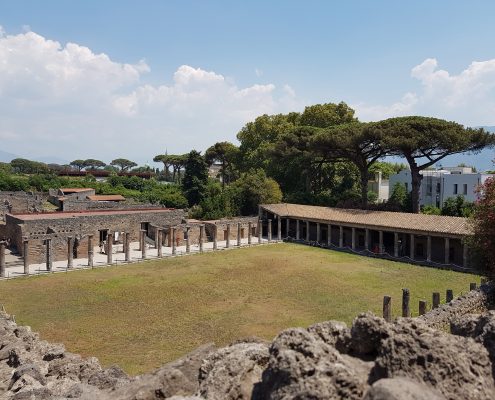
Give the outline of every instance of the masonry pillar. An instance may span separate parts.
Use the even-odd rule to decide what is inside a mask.
[[[141,249],[142,255],[142,259],[146,259],[147,255],[146,235],[146,230],[141,230],[141,238],[142,244]]]
[[[226,248],[230,248],[230,236],[231,228],[230,223],[227,223],[227,233],[226,244]]]
[[[238,222],[237,227],[237,246],[240,247],[241,245],[241,238],[242,240],[241,233],[241,224],[242,223]]]
[[[24,270],[24,274],[29,275],[29,244],[28,240],[23,240],[23,254]]]
[[[161,229],[157,229],[156,236],[157,234],[157,239],[156,243],[157,249],[157,257],[161,258],[163,256],[162,249],[162,240],[163,230]]]
[[[172,227],[171,229],[171,233],[172,249],[172,254],[175,255],[176,253],[176,228]]]
[[[413,261],[415,258],[415,236],[414,234],[410,234],[410,257]]]
[[[445,237],[444,242],[444,262],[445,264],[449,264],[450,262],[450,239],[447,237]]]
[[[352,250],[355,250],[356,246],[356,228],[354,227],[352,227],[351,242],[351,246]]]
[[[369,251],[369,230],[367,227],[365,230],[365,250],[368,251]]]
[[[199,243],[199,251],[202,253],[204,249],[203,248],[204,244],[205,230],[205,225],[200,225]]]
[[[308,221],[306,221],[306,241],[309,242],[310,240],[310,222]]]
[[[160,246],[161,248],[161,240],[160,229],[157,227],[155,227],[155,247],[157,250]]]
[[[344,237],[343,233],[344,229],[342,225],[340,225],[339,228],[339,247],[342,248],[344,247]]]
[[[432,238],[429,234],[427,237],[427,262],[431,262],[432,256],[432,250],[431,246],[432,242]]]
[[[251,245],[252,241],[252,222],[248,222],[248,244]]]
[[[67,268],[69,269],[73,268],[73,239],[72,237],[68,237],[67,240],[67,247],[68,255]]]
[[[383,232],[381,229],[379,232],[379,254],[383,254],[384,252],[383,236]]]
[[[125,232],[124,234],[125,240],[125,250],[124,248],[125,254],[125,260],[126,262],[130,262],[131,259],[130,254],[130,234],[129,232]]]
[[[281,216],[278,216],[278,231],[277,240],[280,241],[282,240],[282,223]]]
[[[108,232],[107,237],[107,250],[106,248],[107,254],[107,264],[112,264],[113,262],[113,234],[112,232]]]
[[[296,240],[299,240],[300,238],[300,221],[298,218],[296,221]]]
[[[332,228],[331,224],[328,224],[327,227],[327,245],[330,246],[331,244],[331,237],[332,231],[331,227]]]
[[[218,229],[217,225],[215,225],[213,231],[213,250],[217,250],[217,241]]]
[[[122,236],[122,253],[126,254],[125,253],[126,243],[126,239],[125,232],[123,232],[121,238]]]
[[[321,230],[320,223],[317,223],[317,227],[316,225],[317,231],[317,242],[320,243],[321,241]]]
[[[46,242],[46,267],[47,271],[52,271],[53,262],[52,253],[52,239],[46,239],[45,244]]]
[[[5,253],[6,245],[4,241],[1,241],[0,244],[0,277],[5,277],[6,275],[6,268]]]
[[[469,261],[469,249],[466,243],[464,243],[462,244],[463,248],[463,267],[468,267]]]
[[[268,242],[271,242],[272,238],[272,221],[273,220],[269,219],[267,221],[268,226],[267,224],[268,230]]]
[[[286,238],[290,237],[289,236],[290,228],[290,218],[286,218]]]
[[[260,219],[258,221],[258,244],[260,244],[262,240],[262,223]]]
[[[394,257],[398,258],[399,256],[399,236],[398,232],[394,232]]]
[[[190,253],[190,238],[189,234],[190,228],[189,226],[186,226],[186,237],[187,235],[186,244],[186,253]]]

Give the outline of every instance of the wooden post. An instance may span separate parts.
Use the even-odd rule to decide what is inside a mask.
[[[200,225],[200,229],[199,244],[199,251],[202,253],[204,249],[204,245],[205,229],[205,225],[201,224],[203,225]]]
[[[29,275],[29,244],[28,240],[23,240],[23,257],[24,269],[24,273],[25,275]]]
[[[448,303],[453,300],[453,290],[451,289],[447,289],[446,292],[446,302]]]
[[[252,223],[250,220],[248,223],[248,245],[251,245],[252,243]]]
[[[470,291],[475,290],[476,290],[477,286],[477,284],[475,283],[470,283]]]
[[[426,301],[422,300],[420,300],[419,303],[419,315],[423,315],[426,314],[426,309],[427,305]]]
[[[434,309],[439,307],[440,303],[440,293],[438,292],[433,292],[432,297],[432,308]]]
[[[410,294],[409,289],[403,287],[402,292],[402,317],[406,317],[407,318],[411,317],[410,308],[410,304],[409,306],[410,300]]]
[[[125,232],[124,234],[125,238],[125,260],[126,262],[130,262],[131,259],[130,254],[130,245],[131,247],[130,238],[130,234],[129,232]]]
[[[1,241],[0,244],[0,277],[5,277],[6,275],[6,266],[5,255],[6,243],[3,241]]]
[[[389,296],[384,296],[383,301],[383,318],[388,322],[390,322],[392,318],[391,311],[391,297]]]
[[[241,227],[242,224],[239,222],[238,221],[237,228],[237,246],[240,247],[241,245],[241,239],[242,241],[241,232],[242,232]]]
[[[161,258],[163,257],[162,248],[163,242],[162,244],[163,239],[162,238],[163,232],[161,229],[157,229],[156,233],[157,237],[156,243],[155,243],[157,247],[157,257]]]
[[[67,268],[69,269],[73,268],[73,239],[72,237],[68,237],[67,240],[67,249],[68,253]]]
[[[113,234],[112,232],[108,232],[107,237],[107,250],[106,248],[107,254],[107,264],[112,264],[113,260]]]

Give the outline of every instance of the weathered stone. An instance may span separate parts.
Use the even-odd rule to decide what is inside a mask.
[[[427,327],[419,321],[404,319],[392,325],[390,336],[382,341],[373,371],[370,375],[370,383],[386,378],[405,377],[433,386],[449,399],[482,399],[495,398],[495,390],[490,361],[486,349],[471,338],[464,338],[443,333]]]
[[[263,343],[240,343],[220,349],[210,354],[204,361],[201,367],[199,376],[200,384],[199,394],[206,399],[250,399],[252,394],[253,386],[260,382],[262,373],[268,362],[269,357],[268,346]]]
[[[46,385],[46,379],[41,373],[38,366],[31,364],[27,364],[21,366],[15,370],[12,376],[10,381],[9,390],[12,390],[13,387],[21,378],[25,378],[26,375],[34,379],[42,385]]]
[[[270,399],[274,400],[294,398],[303,399],[361,399],[367,387],[368,372],[371,367],[368,363],[355,359],[350,362],[350,357],[340,355],[336,349],[323,341],[320,337],[301,328],[285,330],[276,337],[269,350],[270,354],[269,364],[262,375],[262,382],[256,385],[253,394],[253,399],[258,400]],[[357,374],[356,369],[362,372]]]
[[[123,385],[129,381],[128,375],[121,369],[117,366],[113,366],[107,369],[99,371],[94,374],[88,379],[87,383],[100,389],[111,389],[116,388]]]
[[[445,397],[439,392],[431,387],[406,378],[399,378],[384,379],[380,380],[373,384],[371,388],[367,392],[363,400],[445,400]]]
[[[350,348],[351,340],[350,330],[345,323],[338,321],[332,321],[321,322],[313,325],[308,328],[308,332],[318,336],[322,341],[330,345],[335,347],[340,353],[348,353]]]
[[[351,331],[351,338],[350,345],[351,353],[360,356],[367,356],[373,358],[378,353],[382,341],[390,335],[390,325],[382,318],[376,316],[370,312],[360,314],[354,319]]]

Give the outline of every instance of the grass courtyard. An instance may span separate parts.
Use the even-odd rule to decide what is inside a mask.
[[[146,372],[178,357],[207,342],[224,345],[236,339],[252,335],[270,339],[285,327],[307,326],[315,322],[334,319],[350,322],[359,312],[370,310],[380,315],[383,295],[391,295],[395,317],[400,313],[401,287],[410,288],[412,308],[417,313],[418,299],[430,300],[432,291],[440,291],[443,301],[446,289],[453,289],[456,295],[468,290],[470,282],[480,282],[476,276],[415,266],[293,244],[278,244],[153,261],[138,264],[0,281],[0,301],[9,313],[15,314],[18,324],[29,325],[45,339],[64,343],[69,351],[99,358],[104,365],[117,364],[131,374]]]

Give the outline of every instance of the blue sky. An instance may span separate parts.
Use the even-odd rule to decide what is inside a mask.
[[[495,37],[493,25],[495,1],[271,1],[234,2],[230,1],[1,1],[0,5],[0,73],[0,100],[8,105],[0,113],[0,136],[7,151],[27,156],[66,155],[70,158],[95,156],[107,160],[119,155],[145,162],[157,152],[184,152],[195,146],[199,151],[218,140],[233,140],[243,124],[260,114],[303,110],[305,105],[344,100],[355,108],[361,120],[375,120],[397,115],[420,114],[455,120],[468,125],[495,125]]]

